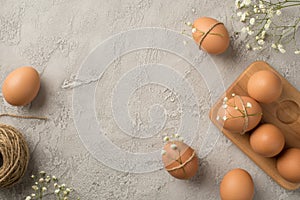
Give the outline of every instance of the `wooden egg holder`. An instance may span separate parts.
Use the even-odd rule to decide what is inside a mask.
[[[258,61],[251,64],[239,77],[226,91],[225,93],[210,110],[210,119],[223,133],[227,137],[263,170],[281,186],[286,189],[291,190],[295,190],[300,187],[300,183],[293,183],[286,180],[279,174],[276,168],[276,157],[270,158],[266,158],[254,152],[250,146],[249,137],[253,130],[243,135],[234,133],[224,129],[217,121],[217,116],[218,110],[222,105],[224,97],[226,96],[230,98],[232,93],[242,96],[249,96],[247,92],[247,84],[250,77],[256,72],[262,70],[268,70],[273,72],[281,78],[283,86],[283,90],[281,95],[277,101],[270,104],[264,104],[260,103],[263,113],[262,123],[271,123],[280,128],[285,137],[286,143],[284,148],[295,147],[300,148],[300,92],[275,70],[265,62],[261,61]]]

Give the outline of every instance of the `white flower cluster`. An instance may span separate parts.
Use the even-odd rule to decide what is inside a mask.
[[[250,41],[246,45],[247,49],[257,50],[261,50],[267,47],[271,47],[281,53],[286,53],[286,49],[284,47],[282,42],[284,37],[287,37],[292,31],[294,33],[293,37],[296,45],[296,39],[295,35],[297,29],[300,24],[300,16],[295,22],[295,24],[291,25],[278,25],[279,21],[280,22],[279,18],[282,14],[282,10],[289,7],[300,6],[300,0],[290,0],[276,1],[256,0],[235,0],[236,13],[238,17],[240,22],[244,23],[244,27],[241,29],[241,33],[246,34]],[[294,52],[296,55],[300,55],[300,50],[296,48]],[[271,45],[267,44],[271,39]]]
[[[45,174],[47,173],[45,171],[41,171],[38,176],[32,175],[31,178],[35,181],[34,184],[33,186],[32,184],[32,188],[34,192],[26,197],[25,200],[28,200],[43,199],[43,197],[50,194],[51,193],[46,193],[51,186],[53,186],[53,188],[54,192],[51,194],[55,195],[58,200],[68,200],[69,198],[70,192],[71,194],[72,189],[68,188],[65,184],[58,185],[58,179],[54,176],[50,176]]]

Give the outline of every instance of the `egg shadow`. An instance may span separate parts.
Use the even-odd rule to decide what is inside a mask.
[[[198,156],[198,167],[199,165],[197,172],[194,177],[189,180],[192,184],[195,184],[200,185],[205,184],[207,178],[210,178],[206,175],[208,175],[208,173],[206,173],[208,168],[208,162],[202,159],[201,160]]]
[[[44,81],[45,80],[41,80],[40,88],[38,93],[34,100],[31,103],[31,107],[29,108],[33,111],[40,111],[46,103],[47,101],[47,90],[46,85]]]

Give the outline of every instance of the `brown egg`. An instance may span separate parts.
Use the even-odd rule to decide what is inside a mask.
[[[193,36],[193,37],[196,43],[205,51],[211,54],[220,54],[224,52],[225,52],[229,45],[230,41],[228,32],[223,23],[220,22],[212,18],[206,17],[203,17],[196,19],[193,24],[193,30],[192,28]]]
[[[228,172],[224,177],[220,185],[220,195],[222,200],[249,200],[253,199],[254,193],[254,184],[252,178],[248,172],[242,169],[237,168],[239,169],[234,169]]]
[[[170,141],[165,144],[163,151],[162,158],[166,170],[174,177],[180,179],[189,179],[194,176],[197,172],[198,168],[198,159],[196,154],[194,150],[186,144],[182,142],[178,141]]]
[[[38,93],[40,86],[40,78],[38,73],[34,68],[30,67],[21,67],[11,72],[6,78],[2,86],[2,92],[5,99],[9,104],[16,106],[21,106],[29,104],[36,96]]]
[[[300,183],[300,149],[298,148],[291,148],[283,152],[282,156],[281,154],[277,161],[277,169],[280,175],[287,180],[291,182],[298,183]]]
[[[266,70],[262,70],[257,72],[251,76],[248,82],[247,86],[248,94],[253,98],[262,103],[267,103],[265,104],[271,103],[277,100],[280,96],[282,92],[282,83],[280,77],[279,77],[274,73],[270,71]]]
[[[280,153],[284,147],[285,143],[285,139],[283,134],[282,134],[281,130],[272,124],[264,124],[260,126],[250,135],[250,144],[253,150],[257,153],[265,157],[272,157]]]
[[[223,105],[219,108],[218,113],[217,119],[220,125],[225,129],[230,131],[234,133],[238,133],[243,134],[248,131],[256,127],[260,121],[262,117],[262,110],[259,104],[253,99],[249,97],[245,96],[241,96],[233,94],[232,98],[228,100],[227,96],[224,98]]]

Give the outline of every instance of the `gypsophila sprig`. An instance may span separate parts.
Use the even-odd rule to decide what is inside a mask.
[[[77,198],[73,197],[72,199],[70,195],[73,190],[73,189],[68,188],[66,184],[59,184],[59,179],[55,176],[53,176],[47,175],[45,171],[40,171],[38,175],[32,175],[31,178],[33,180],[34,184],[32,187],[33,193],[25,197],[25,200],[43,200],[47,195],[47,199],[66,200],[70,200],[75,198],[76,200],[80,200],[77,196]]]
[[[299,27],[300,23],[300,13],[291,20],[287,21],[282,15],[283,10],[293,7],[297,7],[299,13],[300,4],[300,0],[255,0],[235,0],[236,13],[238,20],[244,24],[243,28],[239,32],[246,35],[246,49],[251,50],[262,50],[268,48],[273,49],[283,54],[287,52],[286,48],[287,44],[293,42],[293,46],[294,46],[292,50],[296,55],[300,55],[298,42],[299,38],[297,31]]]

